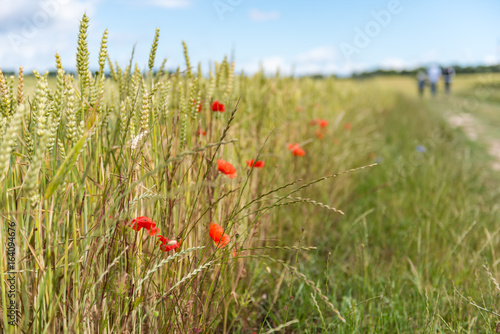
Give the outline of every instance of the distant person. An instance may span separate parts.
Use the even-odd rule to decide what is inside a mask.
[[[450,66],[450,67],[445,68],[443,71],[443,77],[445,85],[445,90],[446,94],[449,94],[450,93],[450,89],[451,83],[453,80],[454,75],[455,77],[455,72],[454,68]]]
[[[437,65],[432,65],[428,70],[428,79],[430,83],[431,92],[433,96],[435,96],[437,92],[437,84],[441,76],[442,71],[441,70]]]
[[[418,87],[420,97],[421,96],[423,96],[425,87],[426,79],[427,81],[427,76],[425,72],[421,70],[417,73]]]

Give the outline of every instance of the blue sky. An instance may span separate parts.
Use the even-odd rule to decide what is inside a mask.
[[[160,28],[160,42],[157,54],[157,65],[166,56],[169,69],[184,65],[181,40],[187,41],[192,63],[201,62],[204,69],[208,69],[210,62],[233,54],[237,69],[252,73],[262,67],[270,73],[280,68],[281,72],[302,74],[323,73],[347,74],[376,67],[402,69],[437,62],[444,64],[492,64],[498,62],[500,38],[500,1],[490,0],[465,1],[461,0],[359,0],[353,1],[245,0],[3,0],[0,15],[0,69],[11,70],[22,64],[28,70],[36,68],[42,71],[54,68],[54,54],[59,51],[66,69],[74,69],[76,42],[80,17],[86,12],[92,18],[88,35],[91,54],[91,64],[96,65],[100,39],[105,28],[109,30],[109,51],[111,58],[124,65],[128,63],[133,45],[137,43],[135,59],[143,69],[146,65],[150,47],[156,27]]]

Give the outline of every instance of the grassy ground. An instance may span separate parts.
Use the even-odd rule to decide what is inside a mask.
[[[418,98],[414,81],[406,78],[378,78],[363,81],[234,75],[230,62],[217,63],[208,77],[195,70],[164,74],[114,66],[112,76],[105,81],[92,74],[73,79],[60,70],[58,80],[26,78],[25,97],[16,98],[17,80],[0,85],[2,114],[0,149],[0,218],[16,222],[16,298],[18,305],[18,328],[8,325],[7,309],[3,307],[3,332],[93,332],[246,333],[332,333],[408,333],[423,332],[492,333],[498,320],[499,234],[499,174],[491,169],[485,141],[469,141],[463,131],[451,128],[444,116],[462,100],[472,97],[479,78],[457,79],[456,95]],[[160,249],[155,235],[131,229],[130,221],[140,215],[154,219],[162,236],[180,242],[180,251]],[[495,89],[471,113],[494,128]],[[211,221],[220,225],[231,240],[225,247],[217,247],[209,235]],[[217,170],[218,158],[233,163],[238,175],[233,179]],[[264,169],[249,169],[245,160],[257,159],[265,161]],[[299,143],[307,154],[295,157],[287,145]],[[10,282],[2,280],[2,305],[7,305]],[[7,229],[0,234],[0,250],[6,255]],[[225,103],[226,112],[210,111],[215,100]],[[317,118],[328,121],[326,128],[310,122]],[[9,259],[1,256],[0,271],[5,271]],[[85,52],[80,52],[79,68],[85,69]],[[493,78],[487,87],[497,87]]]
[[[481,130],[479,134],[485,142],[489,139],[500,139],[500,133],[498,130],[500,126],[500,76],[497,74],[484,74],[480,75],[471,75],[457,82],[456,93],[451,98],[456,110],[472,115],[477,122]]]
[[[305,232],[304,239],[318,246],[319,251],[294,258],[308,276],[315,277],[333,300],[337,300],[347,323],[341,323],[330,316],[322,323],[320,316],[313,311],[315,307],[308,290],[299,281],[289,286],[290,296],[282,295],[274,309],[277,324],[287,320],[286,306],[293,308],[289,313],[299,315],[300,325],[296,325],[298,332],[317,332],[319,327],[326,332],[395,333],[433,332],[490,333],[500,319],[479,307],[498,312],[498,289],[492,283],[484,265],[498,278],[498,258],[499,176],[489,168],[489,157],[483,144],[468,141],[461,131],[451,129],[443,118],[443,113],[453,105],[453,101],[440,96],[438,101],[429,98],[419,99],[414,91],[413,80],[385,78],[355,83],[363,96],[369,92],[377,92],[362,121],[356,123],[353,133],[360,130],[366,143],[359,142],[365,153],[375,158],[380,164],[369,172],[348,177],[352,183],[339,205],[346,212],[346,216],[332,218],[314,216],[316,228],[311,228],[311,218],[304,222]],[[317,195],[330,192],[329,187],[318,190]],[[384,96],[390,100],[389,104],[381,104]],[[419,152],[419,145],[425,146],[425,152]],[[273,277],[281,277],[278,271]]]

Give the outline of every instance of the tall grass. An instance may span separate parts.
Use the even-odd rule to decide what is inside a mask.
[[[324,303],[339,321],[343,320],[335,305],[314,282],[290,264],[262,253],[269,245],[293,252],[312,248],[279,240],[280,231],[271,226],[278,221],[272,211],[279,206],[296,204],[318,206],[335,215],[341,212],[314,199],[296,197],[306,189],[325,179],[313,171],[310,156],[294,157],[286,146],[290,143],[304,142],[306,150],[314,150],[308,127],[302,125],[311,116],[296,112],[296,107],[313,108],[309,95],[317,88],[315,81],[281,77],[266,79],[261,72],[253,77],[234,74],[234,64],[227,61],[216,62],[208,77],[191,67],[185,43],[186,68],[167,74],[163,67],[154,72],[159,30],[155,35],[146,74],[132,61],[125,67],[109,62],[110,78],[105,77],[107,30],[103,35],[97,72],[90,73],[87,41],[88,18],[84,16],[81,22],[77,54],[77,77],[65,73],[58,55],[55,60],[58,69],[55,87],[49,84],[49,78],[35,71],[36,89],[28,99],[20,83],[16,96],[13,88],[14,78],[2,78],[2,157],[5,168],[0,175],[2,220],[16,222],[17,265],[16,270],[19,308],[18,329],[29,332],[141,332],[162,331],[183,333],[220,330],[231,331],[233,326],[231,312],[240,312],[253,296],[242,287],[252,283],[247,274],[252,262],[257,265],[266,259],[279,263],[312,288],[318,303]],[[161,252],[157,238],[142,230],[137,232],[128,223],[137,216],[146,216],[155,220],[162,235],[180,242],[180,252]],[[217,247],[208,236],[211,222],[220,224],[232,240],[227,247]],[[217,170],[217,159],[227,160],[236,166],[238,177],[232,180]],[[261,158],[267,164],[263,170],[250,169],[244,161]],[[212,112],[211,106],[216,100],[226,105],[226,112]],[[330,167],[330,173],[347,168],[346,164]],[[6,312],[3,307],[4,331],[9,331]],[[3,233],[0,239],[3,251],[6,239]],[[331,80],[326,88],[333,89],[337,84]]]
[[[332,78],[318,80],[297,77],[235,74],[233,64],[226,59],[214,63],[208,76],[190,62],[187,44],[183,44],[186,66],[169,73],[165,59],[158,68],[156,54],[161,32],[155,32],[146,72],[132,59],[125,66],[113,62],[107,52],[107,30],[103,35],[96,72],[90,72],[87,36],[88,17],[83,17],[78,40],[76,76],[66,73],[56,55],[56,79],[34,72],[34,76],[0,77],[0,219],[16,223],[18,328],[8,325],[6,308],[2,306],[3,332],[147,333],[157,331],[172,333],[251,332],[343,333],[439,331],[471,332],[492,329],[498,317],[494,311],[498,289],[498,229],[495,224],[498,214],[498,179],[481,166],[487,156],[480,146],[473,146],[442,122],[433,102],[411,98],[403,80],[384,88],[391,81],[357,82]],[[178,251],[163,252],[156,236],[132,229],[131,220],[142,215],[154,219],[161,235],[181,244]],[[231,240],[222,248],[209,237],[211,222],[219,224]],[[234,180],[217,169],[219,158],[234,164],[238,175]],[[0,271],[6,272],[6,229],[0,231]],[[294,156],[288,146],[297,143],[307,152],[304,156]],[[2,279],[2,305],[6,305],[9,282]],[[251,158],[266,162],[263,169],[246,166]],[[225,112],[211,111],[215,100],[225,105]],[[326,119],[329,124],[323,128],[311,120]],[[418,145],[425,145],[427,152],[415,151]]]

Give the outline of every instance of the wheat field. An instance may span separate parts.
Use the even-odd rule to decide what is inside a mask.
[[[494,331],[499,318],[498,310],[499,178],[489,167],[488,150],[448,125],[440,113],[452,103],[443,99],[439,105],[416,96],[410,78],[380,78],[361,80],[235,73],[235,64],[226,58],[214,62],[210,70],[190,62],[188,48],[184,43],[185,67],[168,72],[166,59],[158,62],[159,29],[154,35],[148,64],[117,64],[107,52],[107,31],[102,35],[98,64],[90,64],[87,41],[88,17],[84,15],[79,28],[76,73],[66,72],[56,54],[57,75],[19,73],[13,77],[0,73],[0,215],[4,228],[0,229],[2,332],[9,333],[330,333],[406,333],[425,332],[486,333]],[[14,300],[15,313],[7,306]]]

